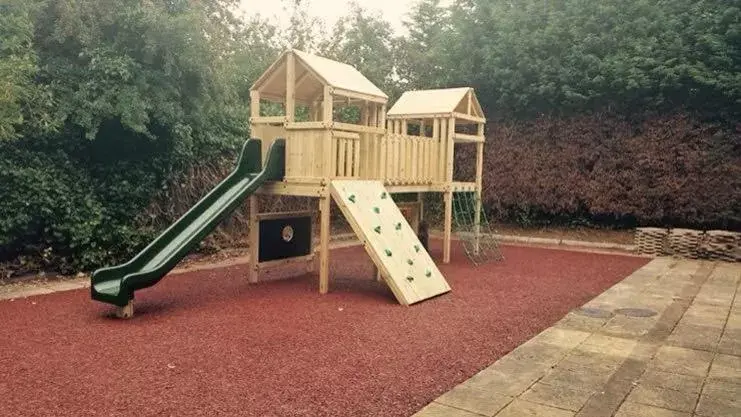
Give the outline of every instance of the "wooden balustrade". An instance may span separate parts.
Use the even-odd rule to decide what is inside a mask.
[[[405,135],[399,134],[388,134],[381,138],[381,149],[386,149],[378,162],[381,166],[378,172],[385,172],[387,181],[392,184],[428,184],[440,181],[441,175],[438,171],[438,155],[444,154],[442,150],[442,144],[439,140],[427,137]]]

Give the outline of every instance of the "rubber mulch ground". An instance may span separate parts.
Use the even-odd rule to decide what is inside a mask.
[[[244,266],[176,275],[137,295],[136,317],[128,322],[112,319],[110,307],[90,301],[88,291],[82,290],[0,302],[0,416],[141,416],[224,415],[271,416],[407,416],[560,319],[568,311],[585,303],[647,262],[641,258],[518,247],[504,247],[505,262],[473,268],[459,250],[454,250],[453,263],[441,267],[454,292],[410,307],[399,306],[384,286],[371,280],[372,265],[360,247],[332,251],[332,292],[324,297],[317,294],[315,279],[302,278],[246,285]],[[440,256],[438,246],[432,256]]]

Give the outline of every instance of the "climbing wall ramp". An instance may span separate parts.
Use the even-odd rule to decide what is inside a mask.
[[[450,287],[430,256],[422,246],[415,233],[381,182],[373,181],[340,180],[331,182],[331,193],[343,213],[357,235],[364,244],[366,250],[397,299],[401,304],[409,305],[450,291]]]

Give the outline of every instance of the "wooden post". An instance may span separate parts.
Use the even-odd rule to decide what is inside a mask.
[[[320,220],[320,255],[319,282],[319,288],[320,294],[327,294],[329,287],[329,251],[330,229],[330,222],[331,198],[327,191],[325,190],[319,200]]]
[[[418,193],[417,194],[417,199],[419,204],[418,215],[419,222],[425,221],[424,220],[424,197],[425,193],[421,192],[420,192]]]
[[[134,307],[133,300],[129,300],[128,304],[126,306],[122,307],[117,307],[116,310],[115,314],[117,318],[124,319],[130,319],[133,317],[134,311]]]
[[[440,150],[441,148],[440,119],[438,118],[433,119],[433,124],[432,139],[434,146],[434,151],[431,160],[432,182],[435,183],[439,182],[441,173],[439,169],[442,157]]]
[[[326,124],[327,128],[325,128],[323,142],[323,153],[319,155],[315,155],[316,158],[321,158],[323,161],[322,173],[324,178],[324,185],[328,185],[330,180],[335,175],[332,169],[333,163],[338,156],[333,152],[332,141],[332,130],[330,127],[333,121],[333,89],[328,86],[324,86],[323,103],[323,120]]]
[[[474,235],[475,239],[474,246],[474,254],[478,255],[480,250],[480,236],[481,230],[480,230],[482,202],[482,187],[483,165],[484,143],[479,141],[476,145],[476,177],[475,179],[476,183],[474,225]],[[484,137],[484,123],[478,123],[478,136],[482,138]]]
[[[451,255],[451,245],[452,223],[452,209],[453,195],[452,191],[448,190],[444,194],[444,203],[445,207],[444,218],[444,230],[443,253],[443,263],[446,264],[450,263]]]
[[[448,131],[447,144],[446,161],[447,165],[446,170],[446,183],[453,183],[454,158],[454,140],[456,121],[455,117],[449,119]]]
[[[250,113],[251,117],[260,117],[260,93],[257,91],[250,91],[251,104],[250,105]]]
[[[248,200],[249,202],[249,255],[250,259],[248,277],[248,283],[254,284],[258,282],[259,246],[259,221],[258,217],[259,211],[259,205],[258,196],[253,194],[249,196]]]
[[[295,88],[296,84],[295,69],[295,57],[293,52],[289,52],[287,56],[286,81],[286,99],[285,103],[286,119],[287,122],[293,122],[295,119]]]

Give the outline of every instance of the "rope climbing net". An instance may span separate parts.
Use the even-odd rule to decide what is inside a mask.
[[[477,203],[477,197],[475,192],[460,192],[454,193],[453,202],[453,217],[455,228],[455,233],[463,243],[466,255],[476,266],[487,262],[503,260],[503,256],[500,250],[498,242],[490,225],[482,205]]]

